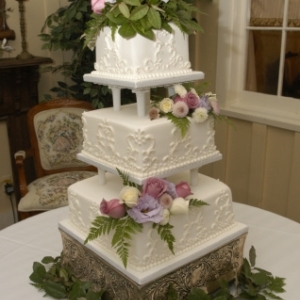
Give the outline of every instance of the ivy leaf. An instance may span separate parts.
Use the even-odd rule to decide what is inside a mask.
[[[160,29],[162,25],[160,13],[152,7],[151,6],[147,15],[148,20],[151,25],[156,29]]]
[[[46,294],[56,299],[61,299],[65,298],[67,294],[66,289],[66,288],[63,284],[52,281],[47,281],[43,286],[44,291],[45,289]]]
[[[125,3],[129,5],[136,6],[140,6],[141,4],[140,0],[124,0]]]
[[[130,16],[130,12],[128,6],[127,7],[126,3],[122,2],[119,4],[119,9],[120,11],[125,17],[126,18],[128,19]]]
[[[256,263],[256,251],[254,247],[252,245],[249,251],[249,260],[252,267],[254,267]]]
[[[179,299],[178,294],[174,288],[173,284],[171,284],[173,283],[169,284],[167,291],[167,300],[177,300]]]
[[[199,288],[192,288],[190,293],[189,294],[186,298],[186,300],[200,300],[198,299],[205,300],[212,300],[212,298],[201,289]]]
[[[180,130],[182,138],[184,138],[190,126],[190,122],[188,118],[187,117],[181,118],[176,117],[171,113],[167,113],[166,115],[169,120]]]
[[[145,16],[146,16],[149,10],[149,6],[147,5],[141,5],[143,6],[138,6],[133,9],[131,13],[130,20],[132,21],[136,21],[141,19]]]
[[[136,35],[136,31],[134,29],[131,24],[127,24],[127,23],[121,26],[120,27],[118,31],[119,34],[123,37],[128,39],[134,37]]]
[[[194,198],[189,200],[189,205],[190,207],[194,206],[195,207],[199,207],[207,205],[209,205],[209,204],[201,200],[195,199]]]

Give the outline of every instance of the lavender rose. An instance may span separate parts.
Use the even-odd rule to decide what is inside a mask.
[[[125,205],[121,203],[120,202],[118,199],[113,199],[109,201],[107,201],[104,199],[103,199],[100,205],[100,211],[101,213],[109,216],[116,219],[122,218],[126,213]]]
[[[194,109],[198,107],[199,105],[199,99],[193,92],[189,92],[184,96],[183,100],[187,105],[189,108],[190,109]]]
[[[167,191],[168,186],[166,181],[163,179],[162,179],[155,177],[150,177],[144,182],[143,187],[143,195],[147,194],[151,196],[155,199],[159,199],[159,198],[163,193]]]
[[[199,107],[204,108],[208,111],[211,109],[209,98],[209,96],[207,95],[202,95],[199,102]]]
[[[183,182],[183,181],[179,183],[175,186],[178,197],[186,198],[188,196],[194,194],[191,191],[191,189],[187,182]]]
[[[163,208],[156,199],[155,199],[151,196],[147,194],[140,198],[137,205],[127,211],[128,214],[135,222],[140,223],[152,222],[156,223],[160,223],[163,219]]]

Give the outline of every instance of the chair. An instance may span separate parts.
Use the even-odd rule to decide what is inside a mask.
[[[67,187],[80,180],[96,175],[96,168],[78,160],[75,155],[81,151],[83,139],[81,112],[93,109],[90,103],[83,101],[68,99],[57,99],[36,105],[29,110],[27,115],[27,119],[31,148],[26,150],[22,150],[15,153],[15,159],[19,182],[20,194],[21,198],[18,204],[19,215],[21,220],[41,212],[68,205],[67,194]],[[25,173],[24,160],[29,157],[33,157],[37,179],[27,185]]]

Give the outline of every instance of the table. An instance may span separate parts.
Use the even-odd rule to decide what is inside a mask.
[[[48,256],[58,257],[62,249],[62,244],[60,235],[57,224],[61,220],[66,219],[68,212],[68,208],[64,207],[35,216],[20,222],[5,229],[0,232],[0,298],[7,300],[16,300],[23,299],[38,300],[43,299],[44,293],[39,291],[30,284],[29,276],[32,272],[32,266],[34,261],[40,262],[43,257]],[[234,210],[237,220],[249,226],[249,232],[246,242],[244,256],[248,258],[248,253],[251,246],[255,247],[257,255],[257,261],[256,266],[270,271],[273,275],[286,278],[286,293],[280,296],[286,300],[294,300],[299,299],[300,255],[300,224],[285,218],[258,208],[251,207],[243,204],[234,203]]]

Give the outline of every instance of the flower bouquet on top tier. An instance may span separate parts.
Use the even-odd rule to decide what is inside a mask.
[[[124,186],[117,198],[108,200],[102,199],[100,206],[101,215],[96,217],[92,224],[92,226],[84,244],[112,231],[114,231],[111,243],[112,247],[115,248],[125,267],[127,266],[129,252],[130,242],[132,235],[142,231],[143,225],[145,223],[151,222],[162,240],[166,242],[170,250],[174,255],[174,246],[175,238],[170,230],[174,227],[169,223],[170,215],[187,214],[190,206],[200,207],[208,204],[203,201],[190,197],[192,192],[187,182],[180,182],[175,184],[165,179],[154,177],[150,177],[141,186],[129,181],[128,176],[117,169],[117,170],[123,181]]]
[[[190,3],[190,0],[91,0],[92,9],[94,13],[91,20],[87,24],[87,28],[84,33],[85,41],[85,45],[92,49],[94,48],[96,39],[101,29],[107,26],[112,29],[112,37],[117,32],[123,37],[128,39],[134,37],[137,33],[153,41],[155,37],[153,30],[165,30],[172,34],[170,23],[175,24],[181,31],[187,34],[202,31],[202,28],[193,17],[193,13],[199,11],[195,6]]]

